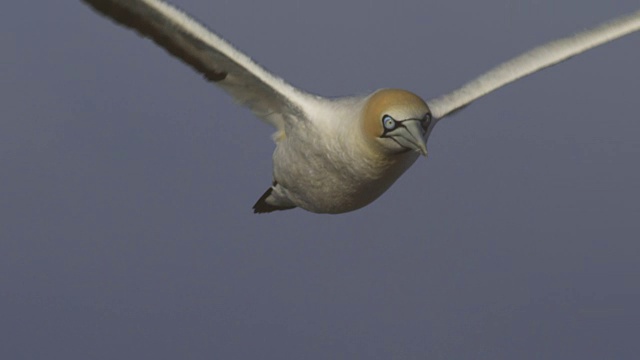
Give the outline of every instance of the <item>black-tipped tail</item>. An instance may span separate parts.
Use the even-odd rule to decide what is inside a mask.
[[[269,203],[270,197],[273,191],[273,187],[269,187],[267,191],[260,197],[253,207],[254,213],[267,213],[279,210],[286,210],[295,208],[295,206],[286,206],[276,205]]]

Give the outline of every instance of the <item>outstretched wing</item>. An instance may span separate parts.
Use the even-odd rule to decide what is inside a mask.
[[[640,10],[631,14],[618,18],[592,29],[581,32],[571,36],[559,39],[533,49],[513,59],[501,64],[477,78],[469,82],[453,92],[428,101],[427,102],[435,119],[440,119],[455,111],[460,109],[479,98],[505,85],[530,74],[568,59],[585,51],[631,33],[640,30]]]
[[[100,13],[125,26],[135,29],[143,36],[149,38],[169,52],[203,74],[205,78],[215,83],[232,95],[235,100],[251,109],[255,114],[282,131],[286,119],[302,115],[305,103],[314,97],[297,89],[270,73],[218,36],[176,8],[160,0],[82,0]]]

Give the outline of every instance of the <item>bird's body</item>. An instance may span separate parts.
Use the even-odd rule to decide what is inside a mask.
[[[326,213],[338,213],[355,210],[369,204],[387,190],[404,171],[412,165],[419,156],[417,151],[384,152],[377,149],[379,145],[367,138],[363,129],[365,125],[361,120],[366,112],[371,96],[321,101],[314,112],[307,115],[304,121],[299,121],[288,127],[284,135],[276,139],[276,147],[273,157],[275,186],[273,192],[279,203],[285,206],[297,206],[313,212]],[[399,90],[380,90],[378,94],[391,94],[405,93]]]
[[[502,64],[451,93],[426,102],[412,92],[396,89],[382,89],[365,96],[329,99],[309,94],[292,86],[265,70],[229,44],[175,8],[159,0],[82,0],[100,12],[150,38],[230,93],[238,102],[251,108],[256,115],[276,128],[273,138],[277,146],[273,155],[273,184],[255,204],[253,209],[258,213],[299,207],[317,213],[343,213],[363,207],[379,197],[422,155],[427,155],[426,141],[436,122],[482,96],[517,79],[567,59],[584,51],[640,29],[640,11],[583,32],[544,45]]]

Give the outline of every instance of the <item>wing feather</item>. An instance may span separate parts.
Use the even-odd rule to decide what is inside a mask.
[[[175,7],[159,0],[82,0],[100,13],[125,26],[134,29],[143,36],[149,38],[169,52],[224,89],[238,102],[250,108],[255,114],[282,131],[286,122],[294,118],[301,118],[304,112],[305,104],[315,97],[296,88],[270,73],[218,36]]]
[[[631,14],[618,18],[592,29],[581,32],[571,36],[559,39],[533,49],[513,59],[501,64],[452,92],[431,100],[427,101],[435,119],[440,119],[460,109],[479,98],[507,84],[545,68],[559,63],[585,51],[636,31],[640,30],[640,10]]]

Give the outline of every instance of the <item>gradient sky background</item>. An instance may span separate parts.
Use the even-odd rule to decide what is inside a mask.
[[[2,45],[0,147],[0,359],[537,359],[635,359],[640,351],[640,123],[638,113],[640,86],[640,33],[611,43],[493,93],[437,126],[429,141],[430,159],[420,159],[380,200],[356,212],[335,216],[295,210],[258,216],[250,208],[271,182],[272,129],[232,102],[231,98],[150,42],[102,18],[78,1],[12,2],[0,15]],[[252,1],[173,0],[268,69],[305,90],[329,96],[365,93],[381,87],[403,87],[428,98],[451,90],[493,66],[536,45],[637,9],[637,0],[456,1]]]

